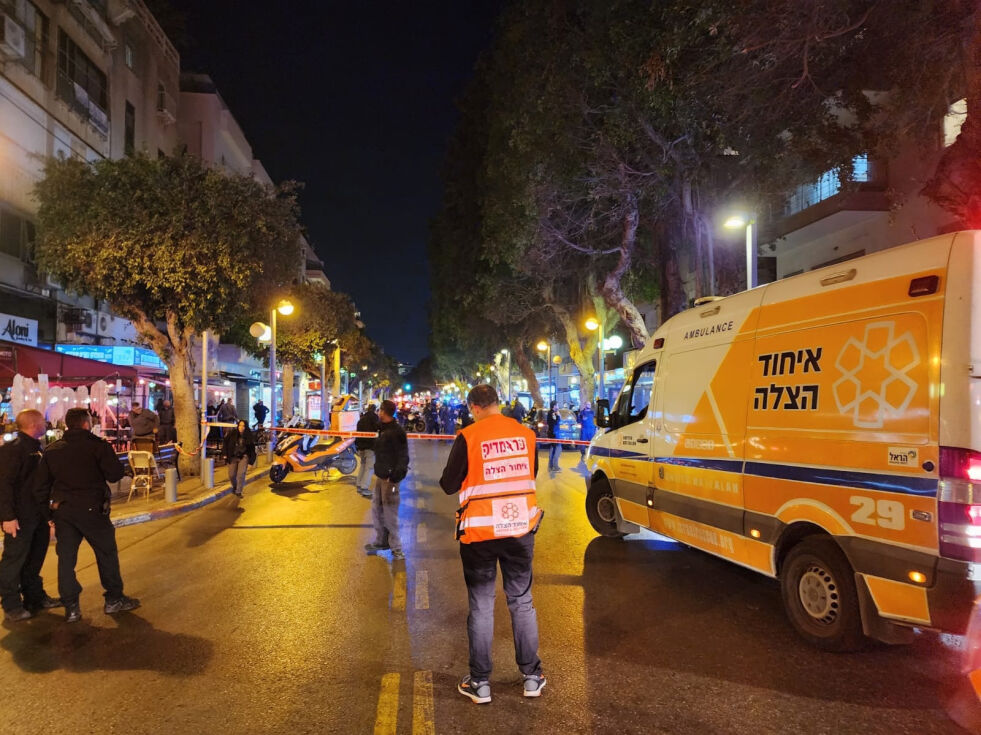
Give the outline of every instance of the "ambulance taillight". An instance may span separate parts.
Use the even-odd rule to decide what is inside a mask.
[[[939,544],[941,557],[981,563],[981,452],[960,448],[940,447],[940,480],[938,490]]]

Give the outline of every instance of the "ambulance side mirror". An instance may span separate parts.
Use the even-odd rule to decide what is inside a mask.
[[[596,425],[601,428],[609,428],[610,424],[610,418],[609,399],[597,399],[596,418]]]

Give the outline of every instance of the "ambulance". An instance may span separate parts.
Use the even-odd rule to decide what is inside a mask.
[[[858,649],[868,637],[895,644],[910,641],[915,627],[963,633],[979,590],[981,554],[981,287],[981,230],[935,237],[785,279],[725,298],[705,301],[665,322],[637,355],[636,365],[611,409],[600,403],[597,419],[604,429],[589,446],[586,512],[593,527],[603,536],[620,537],[645,528],[778,579],[788,620],[800,635],[823,650],[840,651]]]

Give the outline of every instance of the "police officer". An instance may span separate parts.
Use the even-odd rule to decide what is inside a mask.
[[[523,696],[539,697],[546,683],[538,653],[538,624],[531,593],[534,538],[543,514],[536,501],[535,482],[538,466],[534,431],[501,414],[496,390],[487,384],[474,386],[466,398],[475,422],[461,431],[454,442],[440,481],[441,488],[448,494],[459,493],[459,508],[457,512],[457,536],[469,601],[468,631],[470,673],[458,684],[458,691],[478,704],[490,702],[491,649],[493,640],[495,584],[498,563],[501,569],[504,590],[511,618],[517,664],[523,676]]]
[[[74,573],[81,540],[86,540],[94,551],[101,581],[105,589],[104,613],[111,614],[132,610],[140,606],[139,600],[124,595],[114,528],[109,517],[109,490],[106,484],[119,481],[123,477],[124,469],[111,446],[90,432],[90,418],[86,409],[74,408],[67,411],[65,418],[67,429],[62,438],[49,446],[41,459],[34,481],[35,492],[39,498],[50,501],[57,536],[58,574],[59,591],[66,609],[66,622],[78,622],[81,618],[79,596],[82,589]]]
[[[3,533],[3,551],[0,557],[0,600],[6,621],[13,622],[29,619],[40,610],[61,606],[61,601],[46,595],[40,573],[50,541],[50,527],[45,506],[38,501],[31,492],[30,481],[41,457],[40,440],[46,429],[43,413],[29,408],[18,413],[16,420],[17,434],[16,438],[0,447],[0,517]]]

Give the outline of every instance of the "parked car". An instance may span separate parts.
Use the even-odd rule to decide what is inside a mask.
[[[556,438],[566,440],[579,440],[581,433],[581,425],[578,420],[576,414],[572,410],[566,409],[559,409],[559,423],[556,429]],[[575,448],[575,445],[563,445],[564,448]]]

